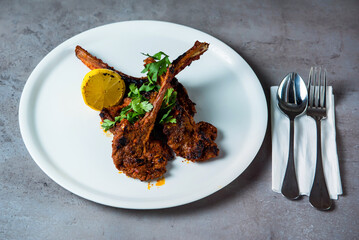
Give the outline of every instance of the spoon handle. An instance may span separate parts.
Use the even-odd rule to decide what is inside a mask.
[[[329,195],[325,180],[322,161],[321,140],[321,123],[320,119],[316,119],[317,131],[317,154],[316,169],[315,176],[312,188],[310,193],[309,200],[312,206],[313,206],[318,209],[323,210],[327,210],[331,208],[332,202]]]
[[[290,118],[290,135],[289,152],[288,161],[285,176],[283,182],[281,191],[283,195],[289,199],[293,200],[298,198],[299,196],[299,190],[296,176],[294,160],[294,152],[293,154],[294,146],[294,119]]]

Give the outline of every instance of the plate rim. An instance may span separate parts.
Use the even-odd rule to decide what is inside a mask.
[[[65,189],[77,195],[86,199],[100,204],[118,208],[133,209],[160,209],[174,207],[197,201],[213,194],[231,183],[244,172],[253,161],[262,146],[268,125],[268,114],[267,103],[262,85],[254,71],[241,55],[225,43],[215,37],[194,28],[179,24],[164,21],[148,20],[134,20],[132,21],[124,21],[107,24],[86,30],[69,38],[57,46],[46,55],[37,65],[31,73],[25,84],[20,98],[19,109],[19,123],[21,136],[30,155],[43,172],[50,178]],[[62,49],[67,44],[77,38],[81,38],[81,35],[85,35],[89,32],[94,31],[98,31],[98,29],[109,27],[121,24],[131,24],[133,23],[162,24],[197,32],[205,36],[214,40],[227,50],[233,53],[238,57],[242,59],[247,68],[253,75],[259,87],[260,93],[262,99],[257,102],[261,102],[264,109],[262,125],[258,126],[259,130],[260,136],[256,136],[257,140],[256,145],[253,149],[251,156],[244,168],[238,173],[236,172],[228,177],[226,179],[224,186],[220,188],[211,188],[203,193],[191,195],[196,197],[191,197],[184,200],[183,199],[162,201],[159,203],[134,204],[129,201],[110,200],[108,197],[99,195],[90,190],[85,189],[88,188],[75,181],[75,179],[68,179],[60,173],[55,171],[46,160],[43,155],[42,150],[37,148],[34,144],[29,129],[25,126],[29,124],[26,120],[27,113],[29,110],[26,100],[30,98],[31,89],[36,82],[36,80],[43,70],[47,62],[51,61],[51,58],[55,58]]]

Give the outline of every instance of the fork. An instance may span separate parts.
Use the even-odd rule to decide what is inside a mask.
[[[308,85],[308,93],[309,95],[308,100],[307,115],[311,117],[316,121],[317,133],[317,151],[316,168],[314,180],[310,194],[309,199],[312,206],[320,210],[327,210],[331,208],[332,202],[329,196],[328,190],[326,184],[323,169],[322,155],[321,144],[321,120],[327,118],[327,112],[326,99],[327,91],[326,69],[319,67],[311,67],[309,76]]]

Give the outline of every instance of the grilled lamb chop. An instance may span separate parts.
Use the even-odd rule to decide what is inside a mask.
[[[75,51],[76,56],[91,70],[96,69],[108,69],[117,72],[121,77],[123,79],[127,86],[132,83],[134,83],[137,85],[141,85],[146,82],[148,81],[147,77],[138,78],[130,76],[117,70],[105,63],[100,59],[92,55],[80,46],[76,46]]]
[[[210,123],[204,122],[195,123],[193,117],[196,111],[192,111],[191,106],[187,106],[186,104],[189,100],[183,101],[183,98],[177,98],[177,102],[173,108],[174,112],[173,117],[176,117],[176,123],[166,123],[164,126],[163,131],[167,138],[167,143],[177,155],[192,161],[204,161],[214,157],[218,156],[219,152],[217,145],[214,141],[217,137],[217,129],[212,125]],[[195,45],[189,50],[179,57],[172,63],[175,67],[174,67],[178,72],[182,70],[184,65],[193,58],[198,59],[201,54],[208,49],[208,44],[196,41]],[[183,86],[184,93],[178,92],[178,95],[188,96],[187,92]],[[145,64],[151,63],[155,60],[147,57]],[[177,90],[183,89],[181,88]]]
[[[80,46],[76,46],[75,53],[78,58],[91,70],[96,69],[102,68],[111,70],[117,72],[125,82],[127,89],[131,83],[135,83],[138,87],[147,82],[148,81],[147,77],[143,77],[139,78],[128,75],[122,72],[117,70],[105,63],[100,59],[92,55],[87,51]],[[174,77],[171,82],[171,85],[177,93],[177,100],[184,108],[188,112],[193,116],[196,112],[195,105],[190,99],[188,95],[187,91],[181,83]],[[122,106],[121,108],[118,106],[112,107],[115,109],[105,109],[101,112],[101,116],[102,120],[107,119],[113,121],[115,116],[118,116],[121,111],[122,107],[128,106],[129,102],[125,105],[121,104]],[[193,60],[199,59],[199,52],[203,53],[208,48],[208,44],[204,43],[201,43],[197,41],[195,45],[188,51],[192,51],[194,56]],[[179,66],[175,68],[175,76],[180,70]],[[147,64],[153,61],[147,61],[151,58],[145,60],[146,65]],[[174,61],[178,61],[183,55],[178,58]],[[182,61],[182,66],[185,61]],[[126,97],[125,99],[124,104],[126,101]]]
[[[163,134],[159,139],[167,139],[168,146],[158,139],[155,140],[153,136],[162,134],[146,132],[148,142],[143,143],[144,149],[154,149],[147,154],[142,152],[144,158],[139,158],[126,162],[126,172],[122,166],[124,162],[125,157],[120,154],[115,154],[117,160],[114,159],[115,165],[129,176],[143,180],[153,179],[164,174],[167,161],[172,157],[168,147],[169,145],[177,155],[192,161],[203,161],[217,156],[219,151],[215,142],[217,135],[217,129],[211,124],[204,122],[195,123],[193,117],[196,112],[195,105],[189,98],[186,89],[173,77],[171,79],[161,76],[160,79],[163,88],[164,79],[169,82],[177,93],[177,100],[173,110],[173,115],[176,119],[176,124],[168,123],[163,126],[163,132],[168,137],[163,137]],[[116,147],[120,149],[131,141],[138,143],[143,136],[144,119],[149,117],[146,114],[145,117],[137,122],[131,126],[127,120],[123,120],[110,130],[115,135],[113,140],[114,152]],[[124,80],[127,85],[134,83],[139,86],[146,82],[148,78],[137,78],[129,76],[109,66],[100,59],[93,56],[78,45],[76,48],[76,55],[81,61],[91,69],[101,68],[105,68],[116,71]],[[174,76],[193,61],[198,59],[208,48],[208,44],[196,41],[195,45],[189,50],[175,60],[172,64],[172,71]],[[131,99],[125,98],[122,104],[117,106],[102,110],[100,114],[102,120],[107,119],[113,121],[115,117],[119,115],[121,109],[129,104]],[[155,93],[151,93],[149,97],[152,104],[154,100]],[[151,63],[154,59],[148,58],[145,61],[146,64]],[[131,151],[138,155],[138,152],[132,150],[129,152],[121,152],[131,155]],[[153,125],[150,129],[146,124],[146,128],[153,130]],[[129,137],[123,138],[124,134]],[[156,163],[155,159],[159,160]],[[156,129],[162,129],[157,127]]]
[[[219,155],[219,150],[216,143],[214,142],[217,137],[217,130],[214,126],[209,123],[202,121],[196,124],[193,118],[180,104],[176,104],[173,109],[174,111],[173,117],[176,118],[176,124],[167,123],[164,125],[163,132],[166,136],[168,140],[167,141],[168,146],[174,151],[176,155],[185,158],[194,162],[200,161],[204,161],[215,157]]]
[[[124,119],[118,124],[113,132],[114,136],[112,146],[112,157],[115,165],[119,170],[124,172],[128,176],[139,179],[143,181],[161,177],[166,171],[166,167],[167,161],[173,157],[172,153],[169,147],[162,142],[151,137],[151,133],[154,127],[158,111],[160,110],[165,93],[170,85],[169,83],[173,77],[173,70],[167,70],[167,72],[161,87],[153,104],[153,110],[149,112],[141,119],[133,124],[132,124],[126,119]]]

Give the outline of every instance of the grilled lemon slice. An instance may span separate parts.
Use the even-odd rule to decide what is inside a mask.
[[[122,99],[125,93],[125,84],[120,75],[113,71],[106,69],[95,69],[86,74],[83,80],[81,87],[82,93],[83,98],[86,105],[95,110],[100,111],[104,108],[110,107],[115,105],[119,103]]]

